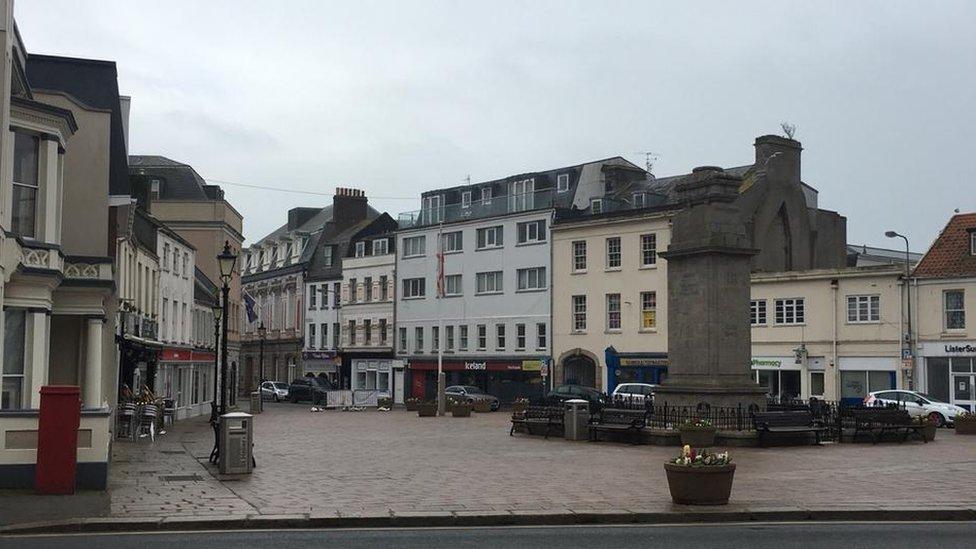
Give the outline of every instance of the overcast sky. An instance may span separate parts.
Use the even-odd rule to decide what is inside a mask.
[[[779,131],[780,121],[792,121],[803,144],[803,180],[820,190],[820,206],[847,216],[849,242],[901,246],[882,236],[887,228],[906,233],[919,252],[928,247],[954,209],[976,211],[973,161],[976,157],[976,2],[591,2],[475,2],[99,1],[16,0],[16,15],[28,52],[114,60],[118,63],[120,92],[131,96],[130,153],[162,155],[193,165],[204,178],[328,193],[339,185],[365,189],[372,205],[393,214],[418,208],[421,190],[459,184],[469,175],[474,182],[618,155],[643,165],[642,151],[658,152],[657,176],[685,173],[697,165],[735,166],[752,163],[754,137]],[[328,205],[330,197],[271,192],[224,185],[227,197],[244,216],[245,234],[251,242],[283,223],[288,207]]]

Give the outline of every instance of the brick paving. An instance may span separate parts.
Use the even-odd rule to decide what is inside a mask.
[[[205,518],[411,516],[439,514],[663,512],[686,510],[671,503],[661,462],[676,454],[677,448],[606,443],[572,442],[524,435],[508,436],[508,413],[476,414],[469,418],[418,418],[414,412],[309,412],[307,405],[271,404],[255,420],[257,470],[246,478],[219,480],[207,460],[212,442],[212,434],[203,417],[182,422],[154,442],[117,442],[110,477],[110,504],[100,514],[116,517]],[[973,509],[976,505],[976,437],[959,436],[943,428],[934,443],[826,444],[820,447],[732,448],[738,466],[731,505],[714,510],[854,510],[940,508]],[[55,503],[33,521],[69,518],[75,510],[63,510]],[[164,477],[198,475],[196,480],[168,480]],[[12,495],[0,492],[0,503]]]

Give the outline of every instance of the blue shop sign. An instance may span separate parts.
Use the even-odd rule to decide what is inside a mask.
[[[605,349],[605,358],[608,370],[608,391],[612,392],[619,383],[637,383],[660,384],[665,379],[669,362],[667,353],[654,352],[640,353],[618,353],[612,346]]]

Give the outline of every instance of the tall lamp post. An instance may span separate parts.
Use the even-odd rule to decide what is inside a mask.
[[[906,295],[907,329],[907,337],[903,344],[903,350],[906,343],[913,362],[911,386],[915,386],[914,373],[914,349],[912,343],[912,320],[911,297],[910,272],[910,253],[909,242],[906,236],[890,230],[885,232],[885,236],[889,238],[903,238],[905,245],[905,275],[904,275]],[[906,358],[903,354],[903,359]]]
[[[227,345],[229,306],[229,285],[232,278],[237,257],[230,248],[229,242],[225,241],[224,249],[217,257],[222,285],[221,289],[222,295],[222,328],[220,372],[221,376],[220,397],[220,415],[226,414],[227,382],[226,378],[228,366]]]
[[[219,373],[219,358],[220,326],[221,326],[220,322],[222,314],[222,309],[219,300],[211,306],[214,319],[214,342],[213,344],[214,356],[215,376]],[[215,405],[218,403],[218,383],[215,377],[215,380],[213,392],[213,401]]]
[[[267,380],[264,369],[264,348],[267,331],[262,321],[257,329],[259,340],[259,367],[261,382]]]

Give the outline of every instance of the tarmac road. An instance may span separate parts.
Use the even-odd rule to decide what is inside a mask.
[[[806,522],[802,523],[782,523],[607,526],[376,529],[226,531],[210,532],[166,532],[162,533],[0,537],[0,549],[132,548],[151,549],[171,549],[175,547],[205,547],[213,549],[232,549],[279,546],[297,549],[324,547],[361,548],[385,547],[414,548],[503,547],[510,549],[556,547],[560,549],[606,547],[627,548],[681,547],[775,549],[786,547],[883,547],[893,549],[924,547],[930,549],[976,547],[976,522],[891,522],[869,523]]]

